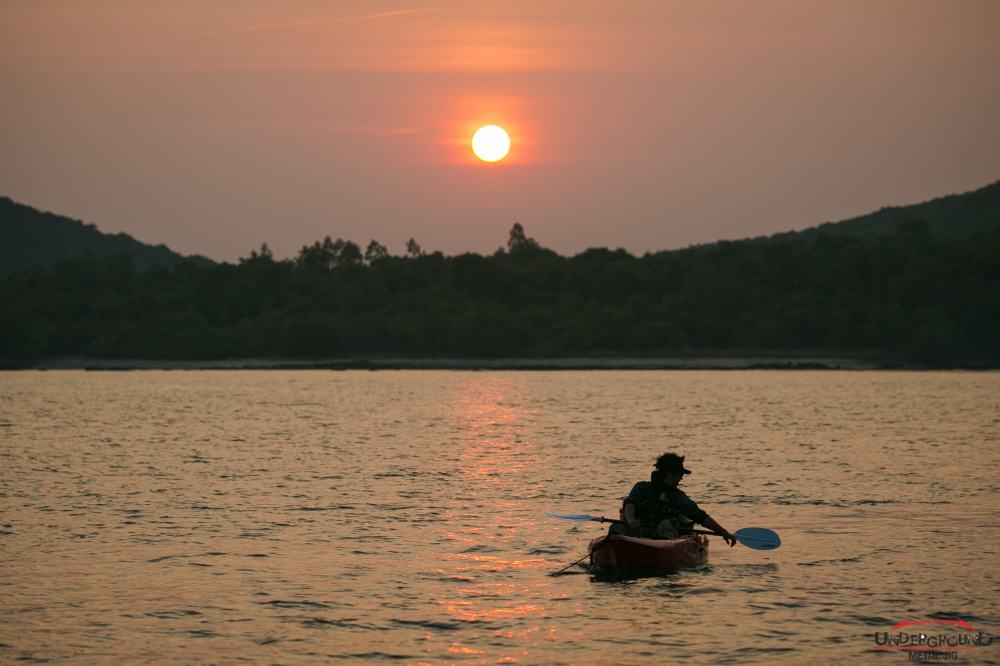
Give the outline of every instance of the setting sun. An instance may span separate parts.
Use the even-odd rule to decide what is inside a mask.
[[[511,144],[510,136],[503,128],[496,125],[488,125],[479,128],[472,137],[472,149],[477,158],[485,162],[496,162],[501,160],[508,154]]]

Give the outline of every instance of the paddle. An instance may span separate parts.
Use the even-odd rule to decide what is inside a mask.
[[[781,544],[780,537],[772,530],[765,528],[747,527],[738,530],[732,534],[738,542],[749,548],[757,550],[769,550],[778,548]],[[602,516],[592,516],[584,514],[569,515],[548,513],[550,517],[574,521],[591,521],[603,523],[625,524],[625,521],[607,518]],[[693,533],[720,536],[718,533],[704,530],[693,530]]]

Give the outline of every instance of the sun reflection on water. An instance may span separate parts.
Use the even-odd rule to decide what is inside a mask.
[[[459,469],[467,479],[497,484],[503,483],[505,479],[521,473],[528,467],[537,463],[534,445],[526,433],[526,421],[533,416],[533,410],[527,407],[516,379],[504,377],[485,379],[475,379],[466,384],[455,404],[453,415],[455,430],[461,434],[459,441]]]
[[[470,494],[469,516],[456,513],[441,523],[448,526],[441,541],[448,544],[449,552],[442,553],[443,567],[439,573],[460,584],[437,599],[438,606],[450,617],[460,622],[495,623],[518,619],[518,633],[526,635],[542,632],[542,625],[529,618],[544,618],[546,594],[541,585],[524,584],[526,570],[545,570],[546,560],[535,557],[516,557],[526,549],[518,543],[523,537],[523,528],[535,524],[531,519],[515,515],[519,504],[510,498],[513,484],[522,486],[532,470],[541,462],[530,432],[534,412],[523,395],[519,378],[509,376],[471,377],[456,398],[452,412],[454,431],[461,434],[455,443],[458,470]],[[485,653],[480,648],[454,641],[448,649],[450,654],[472,657]],[[469,524],[483,501],[492,506],[485,523]],[[515,653],[500,656],[490,661],[514,663],[521,657]]]

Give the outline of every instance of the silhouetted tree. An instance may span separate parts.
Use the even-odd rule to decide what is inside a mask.
[[[373,239],[372,239],[366,249],[364,257],[366,262],[370,264],[389,256],[388,250],[385,246]]]
[[[322,242],[316,242],[310,246],[304,246],[296,259],[296,265],[300,268],[312,273],[326,272],[334,265],[335,257],[335,249],[334,244],[330,237],[326,236]]]
[[[363,256],[359,246],[348,240],[338,238],[335,242],[327,235],[321,243],[317,242],[310,246],[303,247],[296,261],[296,265],[308,272],[325,272],[341,265],[357,265],[362,263]]]
[[[267,243],[261,243],[260,251],[252,250],[249,257],[239,259],[239,263],[241,264],[253,262],[273,262],[273,255]]]
[[[338,239],[335,244],[335,259],[336,265],[358,265],[362,263],[363,259],[363,255],[359,246],[351,241]]]
[[[424,254],[420,245],[411,237],[406,244],[406,252],[409,257],[414,258],[420,257]]]
[[[515,223],[510,230],[507,246],[509,253],[514,253],[523,252],[527,250],[534,250],[540,247],[538,243],[533,239],[526,236],[523,226],[519,223]]]

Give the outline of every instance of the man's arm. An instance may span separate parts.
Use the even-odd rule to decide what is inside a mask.
[[[650,485],[646,482],[639,482],[634,485],[624,503],[622,510],[622,518],[626,521],[629,533],[636,535],[640,533],[641,524],[636,512],[636,506],[647,498],[650,492]]]
[[[710,516],[706,514],[702,524],[710,530],[721,535],[728,544],[732,547],[735,545],[736,541],[735,537]]]
[[[624,507],[623,516],[628,526],[629,531],[633,533],[640,533],[641,524],[635,513],[635,504],[629,500]]]
[[[703,510],[680,489],[676,489],[673,495],[673,500],[676,506],[680,509],[682,514],[689,519],[706,527],[722,536],[731,547],[737,542],[731,534]]]

